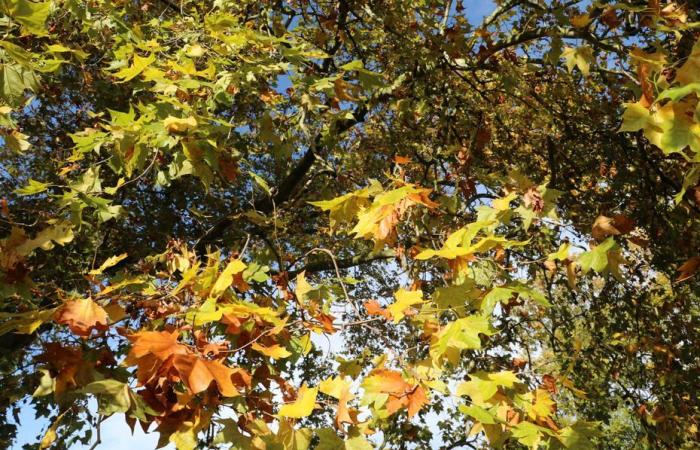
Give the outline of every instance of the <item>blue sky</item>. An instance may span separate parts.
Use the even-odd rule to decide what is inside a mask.
[[[98,446],[98,450],[124,450],[126,446],[135,450],[142,450],[155,449],[158,439],[158,433],[145,434],[137,426],[133,436],[121,413],[108,418],[101,426],[102,444]],[[30,405],[23,408],[20,414],[21,425],[18,431],[18,438],[14,446],[9,450],[20,450],[24,444],[37,444],[48,426],[48,420],[35,419],[34,410]],[[465,12],[471,23],[477,23],[494,9],[494,3],[490,0],[465,0],[464,4]],[[335,350],[341,348],[343,343],[339,341],[339,335],[332,336],[337,342],[331,341],[331,347]],[[77,450],[88,450],[91,445],[75,445],[70,448]],[[328,347],[328,340],[322,339],[315,343],[322,348]],[[280,82],[280,89],[284,89],[286,83]],[[168,450],[174,449],[174,446],[167,446]],[[92,405],[94,411],[95,407],[94,401]],[[454,4],[452,11],[454,15]]]

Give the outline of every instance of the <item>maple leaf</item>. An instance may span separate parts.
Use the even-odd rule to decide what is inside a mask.
[[[165,331],[142,331],[126,336],[133,343],[127,359],[138,359],[150,354],[161,360],[165,360],[172,355],[179,354],[185,354],[189,351],[187,347],[178,342],[179,335],[179,331],[176,330],[171,332]]]
[[[384,308],[379,304],[377,300],[370,300],[366,302],[362,305],[366,308],[367,314],[372,315],[379,315],[383,317],[388,320],[392,319],[391,318],[391,313]]]
[[[700,266],[700,256],[694,256],[686,261],[680,266],[678,268],[679,275],[675,281],[678,282],[685,281],[693,276]]]
[[[102,330],[107,329],[108,319],[106,311],[99,305],[90,298],[83,298],[85,299],[70,300],[63,304],[56,312],[53,319],[58,323],[66,325],[70,328],[73,333],[84,338],[88,337],[93,329]]]
[[[413,291],[409,291],[402,288],[395,293],[396,302],[388,306],[387,310],[393,318],[394,323],[398,323],[405,317],[407,309],[414,305],[420,304],[426,302],[422,299],[423,294],[421,290]]]
[[[227,289],[235,282],[235,276],[241,274],[246,269],[247,265],[238,259],[232,259],[227,265],[218,277],[210,292],[210,297],[217,298],[221,296],[224,292]],[[240,286],[238,282],[236,286]],[[243,281],[241,278],[239,282]]]
[[[356,422],[353,418],[347,403],[355,397],[350,391],[350,383],[341,377],[336,377],[334,378],[329,378],[321,382],[318,389],[324,394],[328,395],[338,400],[338,408],[336,416],[336,427],[341,429],[343,423],[348,423],[352,424]]]
[[[240,394],[232,382],[232,376],[237,372],[233,369],[226,366],[219,361],[203,359],[193,354],[176,354],[173,359],[173,364],[192,393],[197,394],[207,389],[212,382],[215,382],[222,396],[227,397],[232,397]]]
[[[620,235],[628,233],[634,229],[634,222],[622,214],[618,214],[611,217],[601,215],[597,217],[592,227],[592,236],[596,239],[600,241],[610,236],[616,235]]]
[[[413,384],[406,381],[400,372],[387,369],[375,369],[364,380],[362,386],[366,390],[365,401],[376,402],[381,399],[381,395],[387,395],[386,404],[386,412],[390,415],[404,407],[408,409],[409,418],[414,416],[428,401],[426,393],[423,387],[418,384]]]
[[[277,414],[282,417],[297,418],[302,418],[311,414],[315,406],[316,398],[318,392],[318,388],[308,388],[305,382],[297,393],[297,399],[292,403],[283,405]]]
[[[283,347],[278,344],[274,344],[270,346],[265,347],[256,342],[257,343],[252,344],[251,348],[256,351],[266,356],[270,357],[274,359],[280,359],[287,358],[293,354]]]

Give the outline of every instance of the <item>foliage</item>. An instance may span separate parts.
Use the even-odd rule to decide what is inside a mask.
[[[279,449],[464,448],[696,448],[700,443],[699,361],[700,293],[695,274],[700,265],[700,45],[698,8],[670,1],[498,1],[482,20],[472,10],[486,3],[457,0],[367,1],[136,0],[128,2],[59,0],[2,0],[0,48],[0,402],[9,414],[0,420],[0,442],[7,447],[15,440],[19,410],[30,405],[51,424],[37,440],[39,448],[69,448],[79,442],[99,444],[101,422],[114,413],[182,450],[201,448]]]

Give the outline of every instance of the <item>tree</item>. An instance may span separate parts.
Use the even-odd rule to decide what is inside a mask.
[[[483,19],[472,10],[483,3],[458,0],[370,1],[135,0],[130,2],[2,0],[0,131],[0,404],[16,414],[29,403],[52,424],[38,440],[40,448],[69,448],[77,442],[100,444],[100,423],[115,413],[179,448],[330,449],[411,448],[690,449],[699,446],[700,290],[694,275],[700,264],[700,108],[700,51],[698,5],[657,1],[498,1]],[[9,418],[0,418],[0,442],[10,447],[18,429]]]

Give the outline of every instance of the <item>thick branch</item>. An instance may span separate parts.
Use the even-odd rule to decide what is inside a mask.
[[[283,203],[290,199],[292,195],[305,178],[312,166],[317,154],[321,152],[322,137],[319,133],[315,138],[314,143],[305,153],[288,175],[277,187],[273,196],[264,198],[254,203],[253,208],[258,211],[265,214],[272,212],[274,208],[278,207]],[[220,238],[224,233],[234,222],[232,218],[227,217],[220,220],[213,226],[195,244],[195,250],[202,250],[205,245]],[[355,109],[351,118],[336,122],[333,132],[338,136],[364,120],[369,108],[363,104]]]
[[[362,265],[381,260],[393,259],[396,256],[393,250],[385,250],[378,253],[370,253],[362,254],[349,258],[341,259],[337,259],[336,263],[339,269],[345,269]],[[307,272],[309,273],[327,271],[336,269],[332,261],[328,260],[326,261],[320,261],[309,263],[305,266],[299,269],[293,270],[289,272],[289,277],[292,278],[302,272]]]

